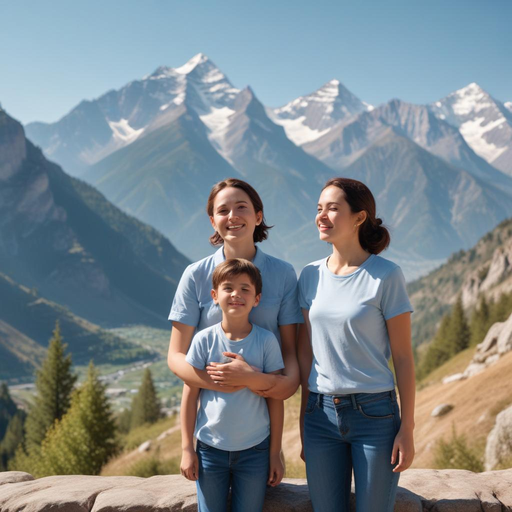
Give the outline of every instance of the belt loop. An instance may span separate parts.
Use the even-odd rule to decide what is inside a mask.
[[[318,392],[317,401],[317,407],[321,408],[322,407],[323,399],[323,394],[319,393]]]
[[[358,408],[357,405],[356,401],[355,394],[350,394],[351,401],[352,403],[353,409],[357,409]]]

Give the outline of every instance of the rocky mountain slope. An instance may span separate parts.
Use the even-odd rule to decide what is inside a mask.
[[[70,178],[58,166],[47,161],[39,150],[26,140],[21,125],[0,110],[0,247],[0,269],[15,281],[29,288],[37,288],[42,296],[67,307],[74,313],[98,324],[113,326],[128,323],[144,323],[157,326],[166,326],[166,316],[177,282],[187,261],[165,238],[153,229],[120,212],[89,186]]]

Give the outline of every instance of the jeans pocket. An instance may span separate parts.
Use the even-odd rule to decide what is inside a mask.
[[[212,447],[197,439],[197,450],[205,451],[210,449]]]
[[[376,400],[365,403],[359,403],[358,408],[359,412],[366,418],[379,420],[380,419],[386,419],[394,417],[394,410],[391,401],[389,397],[386,397],[379,400]]]
[[[257,445],[255,445],[252,449],[256,451],[262,451],[260,452],[267,451],[268,451],[270,447],[270,436],[269,436]]]
[[[311,393],[310,391],[306,405],[305,412],[306,415],[312,413],[315,409],[318,395],[315,393]]]

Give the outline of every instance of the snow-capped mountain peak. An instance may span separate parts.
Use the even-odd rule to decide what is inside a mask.
[[[373,107],[361,101],[354,95],[337,79],[332,79],[314,92],[304,96],[299,97],[285,105],[272,111],[269,109],[268,113],[275,122],[283,126],[287,135],[295,144],[300,145],[313,141],[325,134],[334,126],[364,111],[371,110]]]
[[[185,64],[175,69],[176,72],[180,74],[187,74],[194,70],[197,66],[209,62],[208,58],[204,53],[199,53],[194,56]]]
[[[504,104],[494,99],[490,94],[474,82],[453,92],[443,99],[430,105],[430,110],[438,117],[457,127],[469,146],[480,156],[499,169],[512,175],[512,124],[510,120],[509,111]]]
[[[504,105],[511,113],[512,111],[512,101],[508,102],[505,102]]]

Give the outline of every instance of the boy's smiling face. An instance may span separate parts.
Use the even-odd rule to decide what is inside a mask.
[[[225,315],[232,317],[239,317],[248,316],[253,307],[258,306],[261,294],[257,295],[255,287],[246,273],[240,275],[231,277],[227,280],[220,283],[217,290],[213,289],[211,293],[214,302],[219,305]]]

